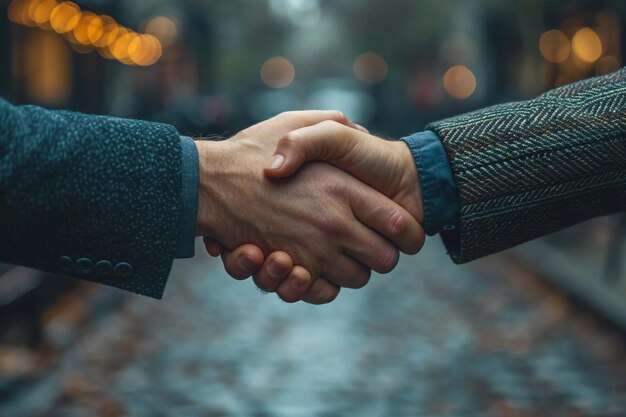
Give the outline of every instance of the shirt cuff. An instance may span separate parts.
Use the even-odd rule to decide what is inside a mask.
[[[175,258],[180,259],[193,257],[195,253],[195,234],[197,217],[198,197],[199,175],[199,165],[197,148],[193,139],[185,136],[181,136],[182,174],[181,201],[182,201],[180,219],[179,217],[178,237]]]
[[[431,236],[441,232],[454,230],[458,227],[460,216],[460,209],[458,197],[458,190],[443,143],[435,132],[428,130],[400,139],[408,145],[414,158],[419,177],[423,199],[424,215],[424,228],[427,234]]]

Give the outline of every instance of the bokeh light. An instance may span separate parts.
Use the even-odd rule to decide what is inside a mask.
[[[94,40],[98,40],[102,35],[102,31],[103,31],[101,19],[91,12],[83,12],[79,24],[73,29],[73,34],[78,43],[85,45],[93,44]]]
[[[592,63],[596,61],[601,57],[603,50],[602,42],[597,33],[590,28],[582,28],[576,32],[572,39],[572,48],[575,55],[577,57],[584,62],[588,63]]]
[[[80,22],[81,14],[80,8],[73,2],[64,2],[57,5],[52,12],[50,18],[50,22],[52,29],[59,33],[66,33],[72,31],[78,24]]]
[[[542,34],[539,41],[539,48],[542,55],[546,60],[552,63],[563,63],[570,55],[571,49],[569,40],[565,34],[559,30],[553,29],[555,30],[550,30]]]
[[[295,78],[295,67],[288,59],[280,56],[276,56],[269,59],[264,63],[261,69],[261,78],[267,86],[278,89],[287,87],[292,84]]]
[[[373,52],[366,52],[359,56],[355,61],[353,65],[353,70],[356,77],[363,83],[372,85],[381,83],[386,79],[388,72],[388,66],[384,58],[378,54]]]
[[[446,92],[452,97],[456,99],[463,100],[472,96],[476,89],[477,83],[475,76],[470,69],[462,65],[457,65],[447,70],[443,78],[443,86]]]
[[[176,39],[178,35],[178,31],[176,23],[172,19],[162,16],[156,16],[147,23],[145,28],[145,32],[157,38],[163,47],[170,46]]]
[[[79,53],[87,53],[97,50],[100,55],[108,59],[116,59],[124,64],[145,66],[154,64],[162,55],[162,44],[155,36],[148,34],[138,34],[119,24],[111,17],[106,15],[100,16],[88,11],[81,12],[79,5],[69,1],[61,2],[54,0],[12,0],[9,5],[8,12],[9,18],[12,22],[28,26],[38,26],[42,29],[47,30],[51,29],[60,34],[69,42],[73,50]],[[152,28],[169,42],[173,41],[178,34],[174,23],[171,19],[162,18],[153,23]]]
[[[46,28],[50,28],[50,19],[53,9],[59,4],[54,0],[46,0],[39,3],[33,12],[32,19],[39,27]]]

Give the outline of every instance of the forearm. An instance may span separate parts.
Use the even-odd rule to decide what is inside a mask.
[[[608,76],[585,81],[555,90],[530,101],[501,105],[432,124],[428,127],[436,132],[443,140],[457,184],[461,210],[460,229],[442,234],[448,249],[455,262],[464,262],[502,250],[590,218],[626,210],[626,69]]]
[[[178,225],[181,214],[181,144],[177,132],[169,125],[59,111],[50,111],[32,106],[16,107],[0,99],[0,168],[0,257],[5,261],[101,282],[157,298],[161,296],[175,253]]]

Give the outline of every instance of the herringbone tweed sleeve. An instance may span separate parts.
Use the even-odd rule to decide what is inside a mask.
[[[533,100],[500,105],[434,123],[429,126],[443,140],[458,186],[461,211],[460,228],[455,231],[442,233],[443,240],[454,261],[460,263],[491,254],[597,216],[626,211],[626,68],[612,74],[580,82],[553,90]]]
[[[162,124],[60,111],[51,111],[35,106],[13,106],[0,98],[0,260],[99,282],[156,298],[161,297],[173,262],[181,207],[181,157],[180,138],[173,127]]]

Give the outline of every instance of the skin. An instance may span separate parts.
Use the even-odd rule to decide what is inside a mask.
[[[408,253],[416,253],[423,245],[424,233],[415,216],[388,198],[347,173],[327,164],[312,163],[302,168],[296,177],[270,180],[263,173],[263,167],[271,157],[276,144],[290,132],[317,126],[321,120],[333,119],[335,124],[357,131],[339,112],[297,112],[283,114],[245,130],[229,140],[221,142],[197,142],[200,159],[200,185],[197,234],[205,237],[208,253],[216,254],[222,250],[215,242],[226,248],[238,248],[232,253],[224,253],[224,261],[227,271],[237,278],[245,278],[254,267],[263,266],[255,275],[255,284],[267,291],[277,291],[286,302],[302,300],[316,304],[330,301],[336,297],[340,287],[359,288],[367,284],[372,269],[382,273],[389,272],[398,262],[398,247]]]

